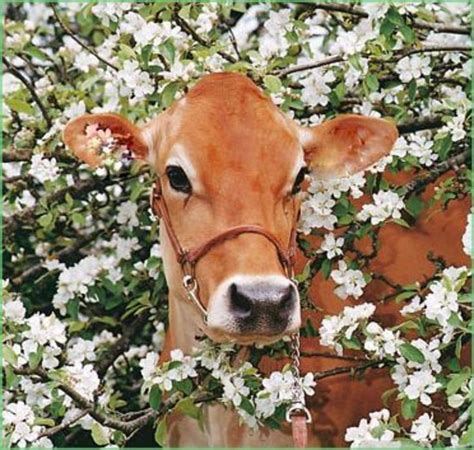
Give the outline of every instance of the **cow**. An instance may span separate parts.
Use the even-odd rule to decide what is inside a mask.
[[[161,221],[160,232],[165,276],[169,287],[169,328],[166,336],[164,354],[175,348],[189,353],[197,343],[196,336],[205,335],[216,342],[234,342],[242,345],[269,344],[296,332],[302,323],[299,293],[288,269],[289,250],[291,250],[303,193],[301,187],[307,169],[322,179],[347,176],[363,170],[390,152],[398,136],[396,125],[387,120],[350,114],[343,115],[314,126],[301,126],[285,115],[251,79],[242,74],[225,72],[205,75],[179,100],[144,126],[138,127],[119,115],[106,113],[88,114],[73,119],[64,130],[64,142],[79,158],[92,166],[100,165],[103,156],[88,145],[87,127],[92,125],[102,129],[110,129],[113,135],[126,143],[134,158],[146,161],[156,173],[160,181],[157,203]],[[288,429],[252,433],[240,424],[236,414],[217,405],[206,407],[204,431],[193,419],[175,416],[169,420],[169,446],[228,447],[293,446]],[[190,286],[185,283],[190,281],[193,292],[199,284],[195,303],[189,301]],[[312,446],[319,446],[318,436],[312,434],[308,443]],[[194,249],[194,260],[189,255],[183,249]],[[192,278],[185,267],[192,264]]]

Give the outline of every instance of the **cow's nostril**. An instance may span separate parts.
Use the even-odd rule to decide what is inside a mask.
[[[286,310],[293,307],[294,301],[294,299],[293,290],[291,286],[289,286],[287,291],[285,294],[282,298],[280,303],[280,307],[282,310]]]
[[[249,317],[252,313],[252,300],[244,294],[239,291],[237,286],[234,282],[230,288],[231,307],[232,311],[237,317],[241,318],[245,318]]]

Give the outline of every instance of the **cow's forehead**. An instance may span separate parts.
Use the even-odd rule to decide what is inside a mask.
[[[245,175],[271,168],[276,177],[288,175],[301,158],[301,149],[294,126],[249,78],[236,74],[214,74],[203,78],[183,99],[176,103],[169,113],[168,124],[165,131],[167,135],[167,149],[160,159],[163,164],[167,164],[170,159],[184,159],[198,173],[204,171],[228,172],[234,170],[240,171]]]

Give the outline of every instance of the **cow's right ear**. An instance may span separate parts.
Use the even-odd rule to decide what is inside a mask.
[[[105,113],[103,114],[86,114],[71,120],[66,126],[63,133],[63,140],[66,145],[77,157],[93,167],[99,166],[103,160],[97,141],[104,137],[113,137],[116,144],[126,146],[135,159],[148,160],[149,148],[142,130],[120,115],[111,113]]]

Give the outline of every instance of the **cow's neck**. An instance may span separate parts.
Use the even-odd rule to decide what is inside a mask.
[[[198,342],[195,337],[202,334],[199,326],[200,320],[195,307],[185,299],[173,297],[170,292],[169,307],[169,326],[167,331],[163,353],[166,359],[172,349],[180,349],[186,354],[190,354]]]

